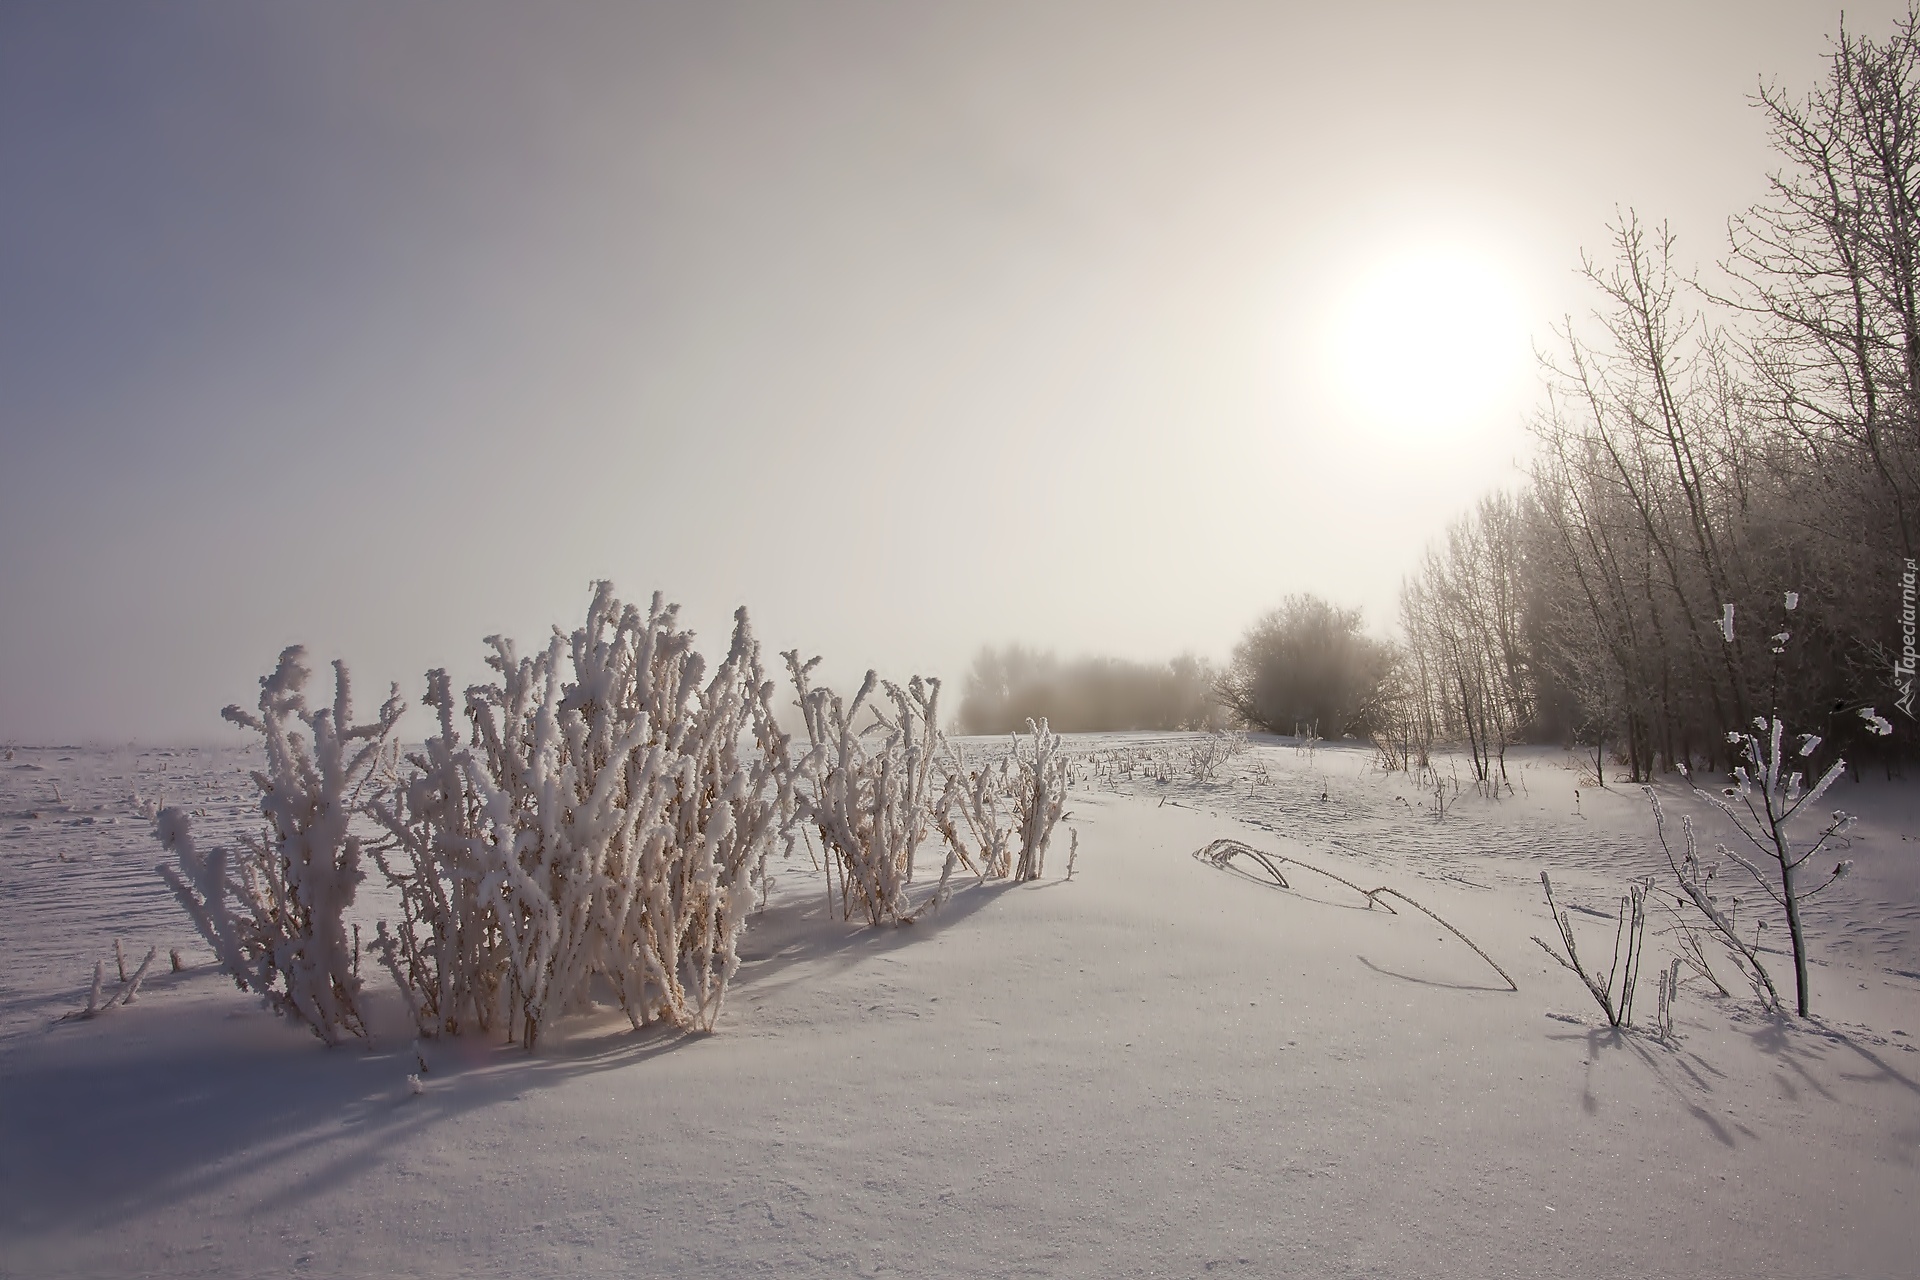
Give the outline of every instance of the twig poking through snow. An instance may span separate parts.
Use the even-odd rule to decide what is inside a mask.
[[[1678,990],[1680,970],[1683,963],[1681,957],[1674,957],[1669,968],[1658,975],[1658,1004],[1656,1018],[1656,1036],[1663,1041],[1672,1040],[1674,1031],[1673,1012]]]
[[[62,1016],[61,1021],[92,1018],[118,1005],[128,1005],[135,1002],[138,990],[158,952],[157,947],[151,947],[143,960],[130,977],[125,976],[123,952],[116,939],[116,956],[122,957],[120,968],[122,979],[120,988],[102,1002],[104,982],[104,960],[97,961],[92,977],[87,1004],[84,1009]]]

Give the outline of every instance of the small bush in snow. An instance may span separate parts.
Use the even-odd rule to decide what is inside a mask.
[[[1214,783],[1221,766],[1234,754],[1231,742],[1222,734],[1203,734],[1188,741],[1186,752],[1189,771],[1193,782],[1204,785]]]
[[[387,879],[399,891],[402,915],[397,934],[382,919],[374,949],[394,977],[423,1035],[489,1030],[502,1022],[508,956],[496,907],[499,885],[492,873],[495,853],[480,796],[470,777],[475,765],[453,727],[454,700],[445,670],[429,671],[426,704],[437,711],[439,732],[406,758],[412,770],[369,804],[386,837],[369,848]]]
[[[466,691],[474,745],[463,750],[453,736],[446,677],[433,673],[429,699],[441,712],[441,733],[413,758],[414,773],[374,808],[389,837],[383,860],[406,905],[399,933],[382,937],[387,958],[425,1034],[504,1022],[530,1050],[554,1016],[588,1005],[593,979],[604,976],[635,1028],[654,1021],[710,1031],[739,962],[737,948],[769,850],[790,812],[785,738],[775,727],[771,695],[744,609],[738,612],[729,656],[711,676],[671,607],[656,594],[647,613],[620,602],[604,581],[596,586],[585,625],[526,658],[502,637],[489,638],[496,680]]]
[[[953,747],[946,767],[947,785],[939,809],[939,823],[953,853],[943,884],[955,858],[974,868],[981,879],[1010,876],[1017,881],[1039,879],[1053,828],[1064,816],[1072,762],[1045,721],[1028,721],[1028,736],[1009,735],[1009,751],[994,764],[971,770],[959,748]],[[1091,762],[1096,775],[1106,766],[1097,758]],[[1015,836],[1019,842],[1017,867],[1015,863]]]
[[[1018,770],[1014,808],[1022,843],[1015,879],[1021,881],[1037,880],[1042,874],[1045,855],[1054,826],[1064,817],[1067,792],[1067,759],[1061,748],[1061,738],[1049,730],[1046,721],[1028,721],[1029,736],[1022,751],[1022,739],[1014,739],[1013,758]]]
[[[946,786],[938,810],[938,821],[953,856],[968,865],[981,880],[1006,877],[1012,870],[1011,845],[1015,830],[1010,814],[1010,756],[974,769],[969,766],[962,748],[956,743],[950,745],[951,759],[945,764]]]
[[[259,835],[245,837],[238,857],[225,847],[202,853],[194,842],[188,812],[173,806],[157,813],[155,835],[178,863],[157,868],[215,953],[216,959],[242,990],[259,994],[277,1012],[299,1019],[330,1045],[367,1033],[358,1002],[360,988],[345,915],[363,878],[360,838],[349,830],[363,785],[380,759],[403,706],[396,688],[373,723],[353,724],[348,674],[343,663],[334,662],[336,691],[332,706],[309,710],[303,694],[309,675],[301,646],[285,649],[274,672],[262,680],[257,715],[229,705],[222,716],[263,736],[268,767],[252,773],[265,826]]]
[[[809,678],[819,658],[802,663],[796,651],[787,651],[786,658],[809,737],[809,751],[797,764],[794,794],[798,815],[818,828],[831,865],[841,873],[841,913],[848,919],[856,907],[872,925],[912,918],[907,893],[920,843],[939,823],[934,785],[943,737],[938,728],[939,681],[914,676],[906,687],[882,681],[870,670],[850,705],[828,687],[813,687]],[[878,686],[893,710],[866,703]],[[863,706],[868,708],[872,721],[861,730],[854,727]]]

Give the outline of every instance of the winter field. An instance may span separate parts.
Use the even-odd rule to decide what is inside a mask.
[[[1529,939],[1557,937],[1538,884],[1547,868],[1588,960],[1605,963],[1625,882],[1642,873],[1673,900],[1648,804],[1633,786],[1594,787],[1565,753],[1532,749],[1510,759],[1513,795],[1435,797],[1359,748],[1259,740],[1200,783],[1185,762],[1197,735],[1071,737],[1075,869],[1057,837],[1042,880],[961,885],[919,923],[875,928],[828,918],[826,886],[805,850],[771,867],[778,881],[750,926],[715,1034],[633,1029],[612,1009],[561,1020],[535,1053],[472,1035],[418,1045],[385,973],[367,974],[373,1046],[331,1048],[233,988],[153,870],[163,856],[137,806],[149,798],[192,808],[209,839],[256,816],[251,751],[16,749],[0,780],[0,1276],[530,1275],[1321,1276],[1908,1276],[1920,1242],[1920,791],[1905,783],[1842,781],[1828,799],[1862,817],[1845,838],[1854,873],[1809,905],[1815,1019],[1765,1014],[1724,961],[1728,997],[1683,974],[1671,1036],[1655,1035],[1655,974],[1676,954],[1671,915],[1653,911],[1632,1031],[1613,1031],[1579,981]],[[1474,939],[1520,988],[1417,910],[1390,915],[1340,883],[1286,863],[1284,890],[1243,857],[1222,869],[1192,856],[1220,836],[1414,898]],[[159,948],[135,1002],[79,1021],[97,960],[114,990],[116,938],[132,966]],[[1668,785],[1667,820],[1690,812],[1707,843],[1728,837],[1705,804]],[[355,911],[367,931],[391,905],[371,876]],[[1776,980],[1792,979],[1778,939],[1762,939]]]

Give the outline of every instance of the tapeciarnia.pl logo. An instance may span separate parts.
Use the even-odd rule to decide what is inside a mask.
[[[1912,558],[1906,558],[1901,581],[1901,609],[1899,614],[1902,648],[1894,668],[1894,681],[1899,693],[1896,706],[1911,719],[1915,718],[1915,686],[1916,668],[1920,666],[1920,651],[1916,647],[1916,579],[1920,572],[1920,565]]]

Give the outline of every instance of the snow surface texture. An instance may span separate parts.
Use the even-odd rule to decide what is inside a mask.
[[[1920,1249],[1920,1054],[1920,792],[1900,784],[1839,782],[1831,799],[1861,817],[1845,838],[1854,873],[1808,906],[1816,1019],[1777,1018],[1683,978],[1671,1040],[1609,1030],[1582,986],[1527,940],[1548,923],[1537,874],[1547,868],[1575,929],[1601,947],[1626,878],[1672,878],[1639,792],[1590,789],[1559,752],[1519,755],[1513,796],[1455,795],[1438,819],[1430,790],[1373,769],[1367,751],[1260,741],[1195,783],[1190,736],[1068,738],[1076,876],[962,885],[941,910],[899,929],[827,920],[825,886],[803,852],[783,864],[768,908],[750,922],[717,1035],[633,1029],[614,1005],[556,1024],[533,1058],[493,1036],[420,1041],[390,984],[368,980],[362,997],[375,1047],[330,1049],[234,990],[156,876],[147,813],[180,805],[202,841],[229,840],[258,820],[246,753],[16,749],[0,780],[0,1275],[745,1275],[1898,1276]],[[1189,856],[1222,836],[1412,892],[1487,949],[1520,983],[1513,994],[1460,942],[1422,917],[1369,911],[1340,885],[1301,876],[1288,891]],[[117,938],[130,956],[181,949],[185,971],[155,963],[134,1004],[70,1022]],[[352,909],[365,934],[400,904],[370,876]],[[1662,802],[1716,840],[1718,816],[1676,785]],[[1648,926],[1654,966],[1674,951],[1657,912]],[[993,764],[1007,744],[974,741],[968,759]]]

